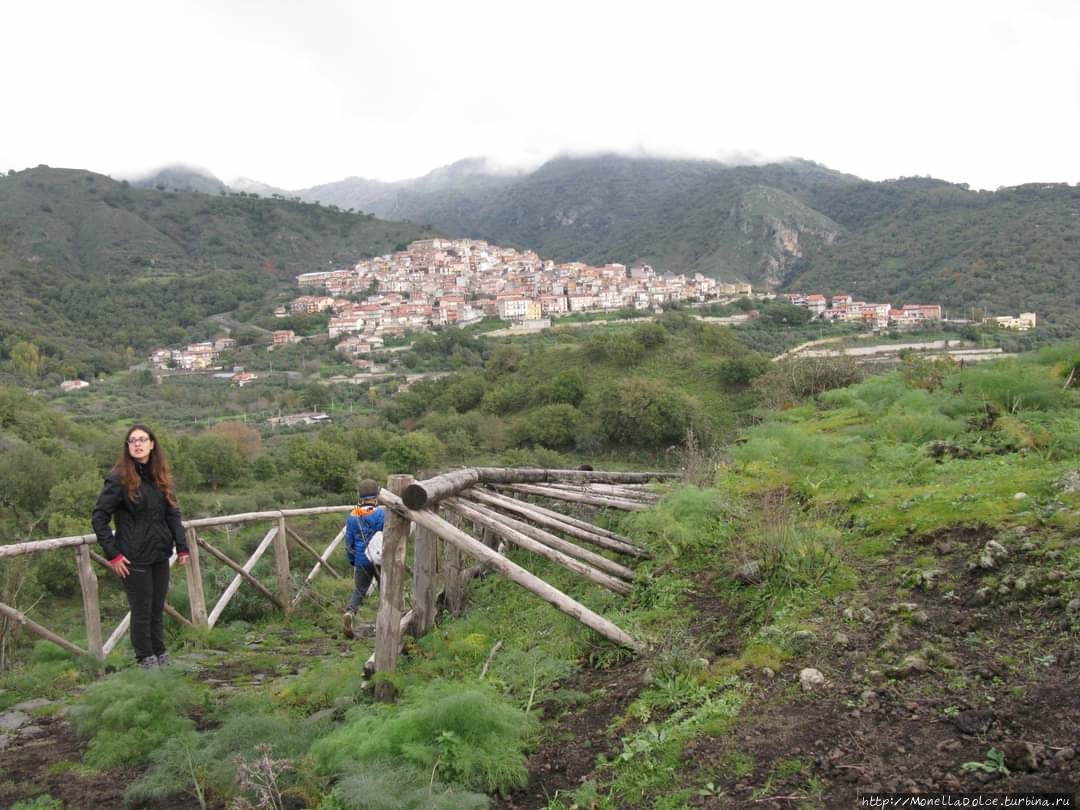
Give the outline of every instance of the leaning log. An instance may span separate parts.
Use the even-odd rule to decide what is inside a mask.
[[[89,656],[90,653],[41,625],[28,618],[25,614],[5,604],[0,601],[0,613],[8,617],[23,627],[31,633],[54,643],[66,650],[77,655]]]
[[[530,484],[511,484],[509,485],[496,485],[517,492],[540,496],[552,499],[604,508],[613,508],[625,511],[639,511],[648,510],[649,506],[640,502],[603,496],[586,494],[566,491],[546,486]]]
[[[459,498],[454,498],[453,503],[468,505],[478,514],[483,515],[490,521],[508,526],[524,534],[541,543],[615,577],[628,581],[633,581],[635,575],[633,570],[619,563],[525,522],[502,514],[494,510],[476,503]],[[494,531],[490,522],[481,524]]]
[[[631,556],[646,558],[652,557],[650,552],[630,538],[580,519],[549,509],[538,504],[523,501],[485,489],[473,488],[466,493],[465,497],[520,515],[536,523],[579,538],[600,547]]]
[[[482,513],[477,509],[466,503],[454,498],[443,500],[443,505],[477,524],[487,527],[511,543],[562,566],[573,572],[606,589],[626,596],[630,591],[630,586],[626,583],[537,540],[499,520]]]
[[[658,472],[622,472],[532,468],[476,468],[481,483],[539,483],[559,481],[611,483],[647,483],[652,480],[668,480],[681,477],[678,473]]]
[[[625,485],[609,485],[589,483],[583,484],[556,482],[549,482],[546,486],[565,491],[580,492],[588,494],[619,498],[629,500],[635,500],[653,504],[661,501],[661,496],[646,489],[633,488]]]
[[[322,558],[318,551],[315,549],[294,530],[290,528],[286,528],[287,535],[318,562],[317,563],[325,567],[328,572],[336,579],[342,578],[342,575],[338,573],[328,561]]]
[[[282,609],[283,605],[280,599],[242,566],[231,559],[223,552],[211,544],[202,537],[198,535],[197,540],[198,545],[235,572],[265,597],[274,603],[278,607]]]
[[[571,616],[611,641],[638,652],[644,651],[644,645],[611,622],[502,556],[448,522],[425,510],[415,511],[408,509],[400,499],[383,491],[380,500],[392,510],[433,531],[446,541],[480,560],[566,614]]]

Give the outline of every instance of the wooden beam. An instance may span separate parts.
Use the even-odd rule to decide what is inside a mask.
[[[89,652],[30,619],[23,613],[5,604],[0,601],[0,613],[8,617],[23,627],[32,634],[50,641],[56,644],[64,649],[77,655],[90,656]]]
[[[633,570],[619,563],[537,527],[498,512],[488,507],[457,497],[455,503],[467,505],[477,513],[485,516],[489,520],[509,527],[529,536],[533,539],[608,574],[630,582],[636,577]],[[488,523],[482,523],[489,531],[497,531]]]
[[[215,626],[222,613],[237,591],[244,579],[239,573],[230,583],[211,612],[207,620],[207,626],[211,628]],[[278,532],[278,527],[276,526],[270,529],[243,567],[244,572],[250,573],[268,547],[274,540]]]
[[[463,553],[459,547],[444,540],[443,545],[443,584],[444,602],[451,615],[456,617],[461,616],[464,611],[464,584],[466,580]]]
[[[409,634],[414,621],[414,612],[410,610],[402,615],[399,624],[399,631],[398,636],[400,640],[399,655],[404,646],[405,635]],[[363,670],[365,678],[371,677],[375,672],[375,653],[374,650],[365,663]]]
[[[185,627],[193,627],[196,626],[175,608],[167,602],[164,607],[164,612]]]
[[[667,472],[622,472],[532,468],[476,468],[481,483],[540,483],[558,481],[613,483],[647,483],[652,480],[667,480],[680,478],[682,474]]]
[[[649,503],[656,503],[662,500],[661,496],[646,489],[636,488],[636,485],[610,485],[590,483],[581,484],[557,482],[552,482],[545,485],[561,490],[633,500],[637,500]]]
[[[190,526],[186,530],[186,539],[189,555],[186,576],[192,622],[195,626],[205,628],[211,627],[207,611],[205,594],[203,584],[199,537],[195,528]]]
[[[507,512],[517,514],[537,524],[580,539],[599,547],[629,556],[641,558],[650,558],[652,554],[628,538],[584,521],[546,508],[537,504],[529,503],[494,492],[477,488],[473,488],[463,494],[465,498],[492,506]]]
[[[287,615],[291,610],[291,588],[290,569],[287,531],[285,514],[281,514],[278,520],[278,530],[274,537],[273,543],[274,547],[274,564],[278,590],[280,597],[282,608]]]
[[[20,543],[0,545],[0,558],[19,556],[25,554],[31,554],[56,549],[74,547],[96,543],[96,535],[89,535],[73,536]]]
[[[294,608],[299,602],[304,592],[304,587],[314,578],[321,567],[326,564],[326,561],[340,543],[344,537],[345,531],[344,526],[328,545],[324,552],[319,556],[319,560],[307,575],[301,588],[297,589],[297,593],[294,595],[292,604]]]
[[[598,585],[621,595],[627,595],[630,591],[629,584],[605,573],[567,554],[533,538],[497,518],[493,518],[471,505],[456,498],[449,498],[443,500],[443,505],[477,524],[485,526],[511,543],[558,564]]]
[[[264,596],[280,608],[284,607],[281,600],[247,570],[203,538],[198,536],[198,544],[213,556],[234,571]]]
[[[516,583],[568,615],[576,619],[611,641],[636,651],[644,651],[644,645],[606,619],[494,551],[451,524],[426,510],[416,511],[409,510],[399,498],[385,493],[383,502],[394,511],[433,531],[441,537],[481,561],[490,565]]]
[[[334,578],[340,579],[343,576],[335,570],[327,560],[323,559],[317,551],[293,529],[287,527],[287,533],[299,546],[310,554],[315,560],[319,561]]]
[[[88,546],[83,545],[76,548],[78,574],[81,588],[84,618],[87,635],[87,646],[90,654],[99,660],[104,660],[104,656],[100,610],[98,581],[91,565],[91,553]]]
[[[413,587],[412,591],[414,622],[414,635],[420,637],[430,632],[434,626],[437,609],[436,603],[438,538],[434,533],[422,527],[416,527],[413,539],[414,544]]]
[[[386,509],[384,520],[383,537],[383,554],[380,578],[380,600],[376,620],[375,669],[376,673],[390,673],[394,671],[401,648],[401,632],[402,602],[409,523],[408,515]],[[398,501],[400,494],[414,481],[411,475],[391,475],[388,481],[389,493],[385,490],[380,492],[379,500],[385,503],[384,499],[389,496]],[[391,681],[383,680],[376,684],[374,697],[377,702],[393,702],[396,697],[396,691]]]
[[[454,471],[422,481],[415,481],[408,486],[401,496],[404,503],[411,509],[419,509],[437,502],[443,498],[456,494],[478,482],[479,476],[475,469],[464,469]]]
[[[597,496],[571,492],[545,486],[529,484],[496,485],[517,492],[535,495],[575,503],[600,507],[613,508],[629,511],[642,511],[651,507],[640,502],[601,496]]]

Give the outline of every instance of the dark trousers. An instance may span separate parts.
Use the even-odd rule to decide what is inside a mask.
[[[369,565],[356,565],[354,568],[354,590],[351,597],[348,608],[348,612],[355,613],[364,599],[367,593],[373,579],[379,582],[379,573],[376,567]]]
[[[130,636],[136,659],[141,660],[166,653],[163,614],[169,583],[170,569],[168,559],[154,564],[129,564],[129,574],[123,580],[131,613]]]

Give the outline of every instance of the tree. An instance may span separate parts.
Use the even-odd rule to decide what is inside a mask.
[[[517,432],[519,440],[523,443],[542,446],[553,449],[568,449],[574,447],[584,429],[584,415],[573,406],[564,402],[539,407],[528,413],[519,425]]]
[[[36,345],[27,341],[18,341],[11,350],[11,361],[16,372],[29,379],[36,379],[40,374],[42,358]]]
[[[245,461],[236,443],[222,439],[209,432],[190,441],[187,446],[186,453],[198,473],[200,481],[216,490],[222,485],[227,485],[241,476],[244,471]]]
[[[401,474],[416,473],[430,466],[445,454],[445,447],[437,437],[423,432],[414,432],[390,440],[382,457],[382,461],[389,472]]]
[[[598,417],[600,433],[610,442],[641,447],[657,447],[681,442],[692,423],[693,407],[685,395],[649,380],[641,379],[627,379],[601,390],[597,397],[596,407],[592,409]]]
[[[230,421],[217,423],[207,433],[222,441],[233,445],[246,462],[252,462],[262,453],[262,443],[260,433],[250,426],[241,422]]]
[[[345,444],[334,444],[321,439],[310,440],[304,437],[297,436],[290,439],[288,446],[288,459],[290,464],[300,475],[305,483],[311,488],[337,493],[343,492],[350,488],[354,477],[353,473],[356,457],[352,447]]]

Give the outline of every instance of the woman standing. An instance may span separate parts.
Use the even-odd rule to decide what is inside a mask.
[[[115,465],[108,474],[92,514],[93,529],[111,567],[123,580],[131,613],[130,636],[137,661],[144,669],[170,664],[165,646],[163,614],[169,583],[169,561],[175,546],[180,564],[187,564],[188,549],[168,465],[152,431],[143,425],[133,425],[127,432],[124,446]],[[115,522],[115,533],[110,526],[110,521]]]

